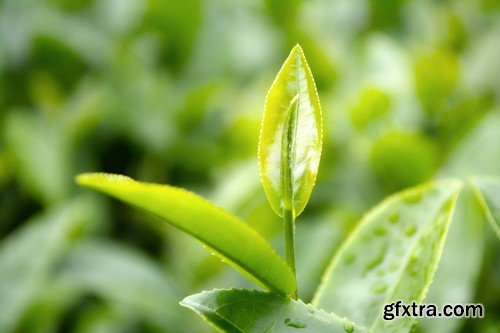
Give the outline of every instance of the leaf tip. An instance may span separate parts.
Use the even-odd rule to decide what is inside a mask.
[[[132,181],[132,178],[123,175],[103,173],[83,173],[75,176],[75,181],[78,185],[83,186],[90,186],[97,183],[103,182],[128,182]]]
[[[83,186],[85,185],[90,175],[93,175],[90,173],[83,173],[81,174],[77,174],[79,175],[75,176],[74,180],[76,184]]]
[[[303,55],[304,55],[304,52],[302,48],[299,43],[296,43],[296,44],[292,49],[290,53],[293,54],[297,53]]]

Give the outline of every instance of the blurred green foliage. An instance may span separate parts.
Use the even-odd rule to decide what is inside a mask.
[[[332,253],[336,250],[363,212],[390,193],[435,177],[467,177],[478,174],[500,175],[500,2],[493,0],[403,1],[342,0],[190,1],[161,0],[4,0],[0,2],[0,310],[0,332],[195,332],[212,331],[194,314],[176,304],[187,295],[215,287],[249,287],[247,282],[205,251],[195,241],[141,213],[77,187],[72,178],[81,171],[101,171],[126,174],[138,179],[181,186],[196,191],[236,214],[271,239],[281,252],[280,223],[272,214],[259,183],[256,150],[265,94],[276,72],[292,45],[301,44],[316,78],[324,112],[325,132],[323,156],[315,191],[297,226],[298,282],[304,301],[309,301]],[[421,322],[416,329],[425,332],[496,332],[500,330],[499,245],[475,202],[465,196],[453,222],[438,273],[427,300],[439,302],[484,302],[487,316],[482,320],[451,319]]]

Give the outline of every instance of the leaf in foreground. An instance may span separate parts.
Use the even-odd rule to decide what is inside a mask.
[[[336,332],[340,333],[353,332],[366,332],[365,330],[344,319],[317,309],[311,305],[272,293],[249,290],[242,290],[233,289],[229,290],[221,290],[207,291],[187,297],[180,303],[197,313],[213,326],[225,332],[288,332],[297,330],[299,332]]]
[[[326,311],[333,312],[377,332],[408,332],[416,319],[407,317],[385,322],[382,317],[384,305],[399,300],[408,304],[414,301],[418,303],[423,301],[431,283],[439,261],[445,241],[457,198],[462,186],[461,182],[450,180],[431,183],[404,191],[385,200],[367,214],[333,259],[312,304]]]
[[[308,201],[315,182],[321,154],[322,134],[322,118],[320,104],[313,77],[301,48],[298,44],[293,49],[280,70],[267,95],[259,142],[259,162],[261,179],[266,194],[273,210],[281,217],[284,209],[293,210],[296,217],[302,212]]]
[[[77,182],[82,185],[109,195],[154,215],[164,220],[179,229],[195,237],[207,246],[225,261],[256,283],[264,288],[284,294],[291,294],[295,292],[296,288],[292,271],[267,241],[254,230],[234,216],[220,208],[215,206],[199,196],[185,190],[165,185],[138,182],[125,176],[98,173],[78,175]]]
[[[472,180],[473,187],[477,198],[481,206],[485,213],[487,219],[497,236],[500,240],[500,179],[496,178],[482,177],[480,178],[476,178]]]

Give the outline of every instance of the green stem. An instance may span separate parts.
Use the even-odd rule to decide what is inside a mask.
[[[286,260],[287,263],[292,270],[294,275],[295,281],[296,279],[295,254],[295,217],[292,209],[284,209],[283,213],[284,225],[285,242]],[[296,289],[292,297],[293,299],[297,299],[297,291]]]
[[[285,128],[282,135],[281,168],[281,183],[283,191],[282,196],[285,242],[286,262],[292,270],[296,286],[295,249],[295,222],[294,199],[293,173],[294,161],[296,153],[295,149],[298,115],[299,99],[300,97],[298,93],[291,100],[286,113],[285,124]],[[292,295],[292,299],[297,299],[297,287]]]

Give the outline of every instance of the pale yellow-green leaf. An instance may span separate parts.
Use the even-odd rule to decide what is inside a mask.
[[[320,103],[311,71],[301,48],[298,44],[293,49],[280,70],[267,95],[259,142],[259,161],[261,181],[268,199],[273,209],[281,217],[284,210],[291,210],[296,217],[302,212],[308,201],[315,183],[321,154],[322,136],[322,117]]]

